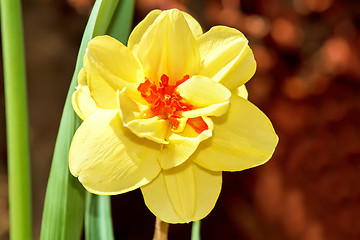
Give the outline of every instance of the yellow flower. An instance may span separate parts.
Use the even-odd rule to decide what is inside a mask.
[[[79,74],[77,88],[72,98],[73,107],[83,122],[75,134],[70,149],[69,164],[71,173],[77,177],[87,190],[94,193],[111,195],[124,193],[140,187],[146,204],[155,215],[164,221],[172,223],[182,223],[202,219],[212,210],[220,193],[222,182],[222,171],[239,171],[263,164],[272,156],[278,140],[270,121],[262,112],[247,100],[247,92],[244,85],[255,73],[256,63],[246,38],[238,30],[218,25],[203,33],[199,23],[186,13],[173,9],[166,11],[154,10],[134,29],[129,38],[127,47],[109,36],[99,36],[90,41],[84,59],[84,66]]]

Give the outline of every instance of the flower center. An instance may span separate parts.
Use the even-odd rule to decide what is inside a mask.
[[[156,115],[163,119],[168,119],[172,125],[174,131],[179,127],[180,123],[179,119],[182,118],[182,112],[187,111],[194,109],[194,107],[190,104],[185,101],[176,90],[176,87],[183,83],[189,79],[189,75],[185,75],[181,80],[177,80],[175,84],[169,84],[169,78],[167,75],[163,74],[158,85],[156,83],[152,82],[146,77],[145,82],[140,84],[137,89],[141,94],[142,97],[149,103],[151,111]],[[202,117],[187,119],[187,123],[194,128],[197,133],[201,133],[203,131],[209,129]]]

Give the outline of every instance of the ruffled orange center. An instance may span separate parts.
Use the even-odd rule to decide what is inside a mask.
[[[187,111],[194,109],[194,107],[190,104],[185,101],[176,90],[176,87],[183,83],[189,79],[189,75],[185,75],[181,80],[177,80],[175,84],[169,84],[169,78],[167,75],[163,74],[158,84],[152,82],[147,78],[145,78],[145,82],[140,84],[137,89],[141,94],[142,97],[149,103],[151,111],[162,119],[168,119],[172,126],[174,131],[179,127],[180,123],[179,119],[182,118],[182,112]],[[187,119],[187,123],[194,128],[197,133],[201,133],[203,131],[209,128],[201,116],[196,118]]]

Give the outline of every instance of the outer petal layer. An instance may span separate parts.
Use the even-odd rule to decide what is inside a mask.
[[[181,11],[181,12],[184,16],[195,38],[196,38],[202,35],[203,33],[203,31],[201,26],[190,14]]]
[[[98,71],[94,68],[90,68],[89,66],[87,57],[85,55],[84,60],[84,70],[87,69],[90,71],[90,74],[87,74],[87,79],[89,91],[92,98],[96,104],[97,107],[105,109],[116,109],[116,90],[111,86],[109,82],[104,79]]]
[[[96,104],[92,98],[91,98],[89,89],[87,85],[87,81],[86,74],[84,70],[85,69],[81,69],[78,76],[78,81],[79,85],[76,87],[76,91],[73,93],[72,98],[72,104],[75,111],[78,116],[83,120],[90,116],[97,108]]]
[[[92,114],[84,121],[75,133],[71,146],[69,156],[69,167],[72,174],[77,177],[88,191],[98,194],[118,194],[133,190],[153,180],[160,173],[160,167],[157,159],[159,154],[159,146],[153,142],[138,138],[128,130],[122,126],[122,122],[117,110],[103,110],[99,109]]]
[[[164,73],[170,78],[171,84],[187,75],[191,76],[198,72],[200,64],[200,56],[198,47],[196,41],[184,16],[179,10],[170,10],[168,11],[163,11],[146,30],[142,36],[141,41],[137,38],[133,40],[135,42],[140,41],[137,45],[131,42],[130,41],[128,46],[136,45],[136,48],[133,47],[133,52],[138,58],[142,64],[146,76],[153,81],[158,81]]]
[[[266,162],[272,155],[278,142],[278,138],[271,123],[264,113],[251,103],[243,98],[233,94],[230,100],[230,105],[227,114],[213,119],[214,123],[214,128],[213,137],[202,143],[191,157],[193,161],[206,168],[215,171],[239,171],[257,166]]]
[[[242,85],[233,91],[235,92],[234,93],[239,96],[245,98],[243,99],[248,99],[248,92],[245,86],[246,85]]]
[[[141,188],[145,202],[148,207],[154,214],[165,222],[174,223],[185,223],[198,220],[204,218],[214,207],[221,190],[222,179],[221,172],[213,172],[205,169],[191,162],[188,162],[170,170],[163,170],[158,177],[150,183],[142,187]]]
[[[131,33],[128,43],[128,47],[137,55],[138,49],[138,45],[147,29],[153,24],[157,17],[161,14],[161,10],[156,9],[151,11],[134,29]],[[185,12],[180,11],[180,12],[185,18],[187,22],[194,37],[198,37],[203,34],[202,28],[201,27],[199,23],[189,14]]]
[[[134,28],[129,37],[128,44],[129,50],[130,48],[136,57],[138,50],[138,45],[140,42],[144,34],[147,30],[154,22],[161,13],[162,11],[157,9],[156,10],[152,10],[149,14],[148,12],[147,16]]]
[[[133,55],[131,51],[120,42],[109,36],[98,36],[91,40],[88,45],[87,51],[84,57],[84,68],[89,77],[88,80],[88,84],[90,89],[91,95],[99,107],[103,108],[116,109],[116,90],[131,85],[138,85],[138,82],[143,81],[144,78],[143,71],[140,65]]]
[[[197,39],[200,51],[202,63],[199,74],[206,76],[222,84],[231,90],[241,86],[251,78],[255,72],[256,68],[256,63],[252,51],[248,45],[248,42],[241,32],[235,29],[222,26],[217,26],[212,28]]]

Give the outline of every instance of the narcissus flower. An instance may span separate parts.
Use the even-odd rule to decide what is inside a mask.
[[[272,155],[278,140],[270,121],[260,110],[247,100],[247,94],[244,84],[254,75],[256,64],[247,40],[241,32],[230,27],[216,26],[204,34],[198,22],[185,12],[173,9],[166,11],[154,10],[134,29],[129,38],[127,47],[109,36],[98,36],[89,42],[84,59],[84,66],[79,74],[77,87],[72,100],[74,109],[83,122],[74,135],[70,150],[69,163],[71,173],[76,176],[86,189],[92,193],[110,195],[123,193],[140,188],[147,206],[158,218],[170,223],[181,223],[202,219],[212,210],[220,193],[222,182],[222,171],[239,171],[257,166],[266,162]]]

